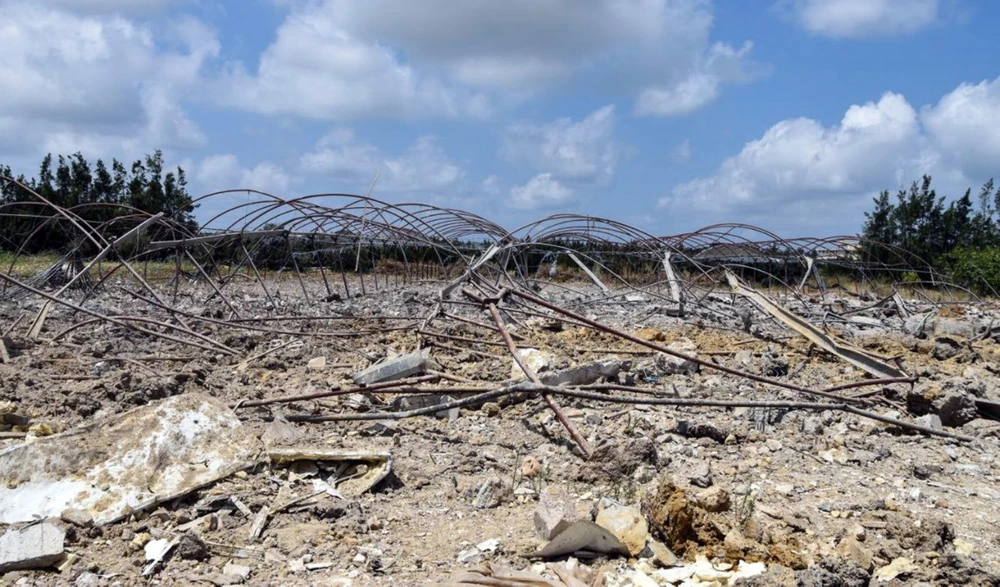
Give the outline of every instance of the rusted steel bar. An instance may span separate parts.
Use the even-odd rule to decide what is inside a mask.
[[[244,400],[230,406],[233,410],[280,403],[288,403],[298,401],[305,401],[347,394],[377,391],[399,387],[411,386],[416,384],[437,381],[441,378],[436,375],[425,375],[416,377],[381,383],[344,389],[337,387],[329,391],[256,400]]]
[[[489,302],[487,307],[514,360],[525,374],[533,383],[541,385],[541,380],[531,367],[525,363],[519,352],[517,347],[506,328],[495,303]],[[542,397],[548,406],[555,414],[557,418],[573,439],[589,461],[592,454],[592,450],[587,442],[571,423],[556,401],[547,394],[543,393]]]
[[[847,398],[762,376],[717,364],[665,347],[595,321],[537,297],[518,290],[509,290],[511,294],[556,312],[570,317],[591,327],[663,353],[695,363],[705,367],[766,384],[807,394],[847,402],[857,402],[862,401],[852,398]]]

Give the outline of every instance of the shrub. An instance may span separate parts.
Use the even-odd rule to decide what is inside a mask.
[[[953,281],[958,285],[965,287],[980,295],[996,295],[1000,290],[1000,248],[992,247],[988,248],[962,248],[956,249],[945,255],[945,260]]]

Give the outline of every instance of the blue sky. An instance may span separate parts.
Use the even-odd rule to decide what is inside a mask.
[[[186,170],[193,195],[226,188],[255,188],[289,198],[319,192],[366,193],[378,173],[373,196],[392,202],[424,202],[469,210],[511,228],[550,214],[568,212],[610,217],[664,236],[719,222],[747,222],[790,236],[854,234],[877,191],[904,187],[925,172],[933,175],[940,192],[955,195],[992,177],[1000,157],[1000,40],[1000,3],[969,0],[462,0],[241,0],[0,0],[0,161],[31,175],[45,152],[129,160],[157,148]]]

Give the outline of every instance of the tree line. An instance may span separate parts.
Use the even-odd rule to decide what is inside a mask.
[[[56,206],[73,210],[76,215],[89,223],[99,224],[141,212],[152,214],[161,213],[186,229],[197,229],[194,213],[196,206],[188,192],[185,171],[181,168],[166,170],[162,152],[157,150],[136,160],[128,167],[117,159],[112,159],[110,166],[99,158],[93,166],[78,152],[68,156],[47,154],[41,161],[37,176],[28,178],[21,174],[15,176],[9,166],[0,164],[0,176],[14,179]],[[78,245],[79,231],[57,216],[53,208],[40,204],[39,199],[13,182],[0,181],[0,250],[14,251],[27,242],[24,252],[31,253],[47,250],[63,251]],[[127,231],[132,226],[123,226],[121,232]]]
[[[874,209],[866,213],[861,236],[868,242],[864,247],[864,258],[884,262],[892,268],[895,253],[874,243],[890,245],[922,259],[928,264],[923,271],[900,267],[897,272],[910,274],[909,279],[925,279],[932,270],[947,275],[956,283],[980,293],[1000,293],[1000,190],[991,179],[982,186],[974,199],[971,187],[960,197],[945,204],[946,197],[938,195],[932,184],[932,176],[925,175],[918,181],[914,181],[908,189],[899,190],[892,199],[889,191],[882,191],[874,200]]]

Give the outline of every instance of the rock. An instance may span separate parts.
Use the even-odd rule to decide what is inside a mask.
[[[953,542],[954,547],[957,554],[965,556],[970,556],[973,554],[974,550],[973,544],[970,542],[961,538],[955,538]]]
[[[710,467],[708,462],[701,462],[695,466],[695,468],[690,475],[689,479],[692,485],[702,488],[707,488],[711,486],[713,482]]]
[[[841,540],[837,547],[837,553],[853,564],[867,572],[871,572],[873,561],[873,553],[869,550],[865,548],[853,537],[849,536]]]
[[[534,522],[536,533],[539,537],[545,540],[550,540],[564,528],[575,521],[575,507],[573,497],[560,485],[548,485],[541,491],[538,504],[534,513]]]
[[[71,509],[64,510],[60,516],[63,521],[76,526],[85,528],[93,525],[93,516],[88,512],[83,510],[70,508]]]
[[[57,525],[45,522],[18,529],[7,530],[0,538],[0,575],[9,571],[21,569],[37,569],[50,567],[58,563],[64,556],[65,532]]]
[[[807,416],[802,422],[801,430],[803,434],[812,435],[817,435],[823,432],[824,427],[822,418],[814,415],[812,416]]]
[[[710,438],[720,443],[724,443],[729,432],[709,423],[698,423],[685,420],[679,420],[676,425],[676,429],[677,433],[689,438]]]
[[[474,497],[472,504],[475,509],[488,509],[497,507],[501,504],[507,492],[507,487],[503,480],[495,475],[493,475],[481,484]]]
[[[970,394],[959,392],[945,393],[935,404],[942,424],[951,427],[959,427],[977,418],[978,416],[978,409],[974,399]]]
[[[534,478],[538,476],[542,473],[542,467],[536,457],[528,455],[522,462],[521,469],[521,474],[523,478]]]
[[[715,486],[700,492],[695,497],[696,503],[701,507],[707,511],[715,513],[723,512],[728,510],[730,506],[730,495],[726,490],[718,486]]]
[[[801,587],[827,587],[831,586],[846,587],[868,587],[871,578],[868,573],[848,562],[834,559],[827,559],[805,570],[796,573],[797,584]]]
[[[602,509],[598,514],[595,520],[597,524],[609,531],[624,544],[632,556],[638,555],[645,548],[648,535],[648,528],[647,523],[639,509],[635,507],[612,504]]]
[[[907,576],[918,570],[917,566],[909,559],[902,556],[891,561],[891,563],[876,570],[872,578],[879,583],[891,581],[898,577]]]
[[[499,547],[499,540],[495,539],[489,539],[484,541],[477,544],[476,547],[478,549],[482,552],[495,552]]]
[[[926,414],[915,419],[913,422],[919,425],[934,429],[939,431],[943,429],[941,418],[935,414]]]
[[[97,587],[102,584],[103,581],[101,577],[95,573],[86,571],[81,573],[77,577],[73,583],[74,587]]]
[[[424,349],[419,352],[400,356],[372,366],[354,375],[353,380],[357,385],[367,385],[387,381],[391,381],[400,379],[423,372],[429,357],[429,349]]]
[[[678,558],[666,545],[659,541],[654,539],[648,539],[647,545],[657,563],[664,567],[672,567],[678,563]]]
[[[594,450],[590,460],[581,467],[578,476],[579,480],[589,483],[604,481],[617,481],[625,477],[631,476],[642,464],[658,465],[658,455],[654,442],[647,437],[633,439],[623,442],[616,440],[604,440]]]
[[[642,571],[637,569],[632,572],[631,579],[631,585],[635,587],[659,587],[659,583],[648,576]]]
[[[321,356],[310,359],[307,364],[307,369],[314,371],[320,371],[326,369],[327,360],[325,356]]]
[[[518,349],[520,355],[525,364],[537,374],[543,373],[550,370],[552,365],[556,362],[556,358],[551,352],[533,348]],[[513,380],[522,380],[528,379],[515,360],[512,363],[509,377]]]
[[[180,537],[174,550],[176,556],[186,560],[203,560],[211,556],[207,547],[201,539],[195,535],[191,534],[185,534]]]
[[[222,569],[223,574],[227,576],[231,576],[239,578],[241,583],[249,578],[251,571],[250,567],[231,562],[227,562]]]
[[[462,564],[480,564],[483,560],[483,556],[481,551],[476,548],[472,548],[460,552],[456,561]]]
[[[664,376],[682,374],[693,374],[698,372],[700,368],[699,364],[693,361],[664,353],[658,353],[655,357],[654,361],[659,375]],[[666,346],[669,349],[689,356],[696,357],[697,346],[687,339],[683,339]]]

